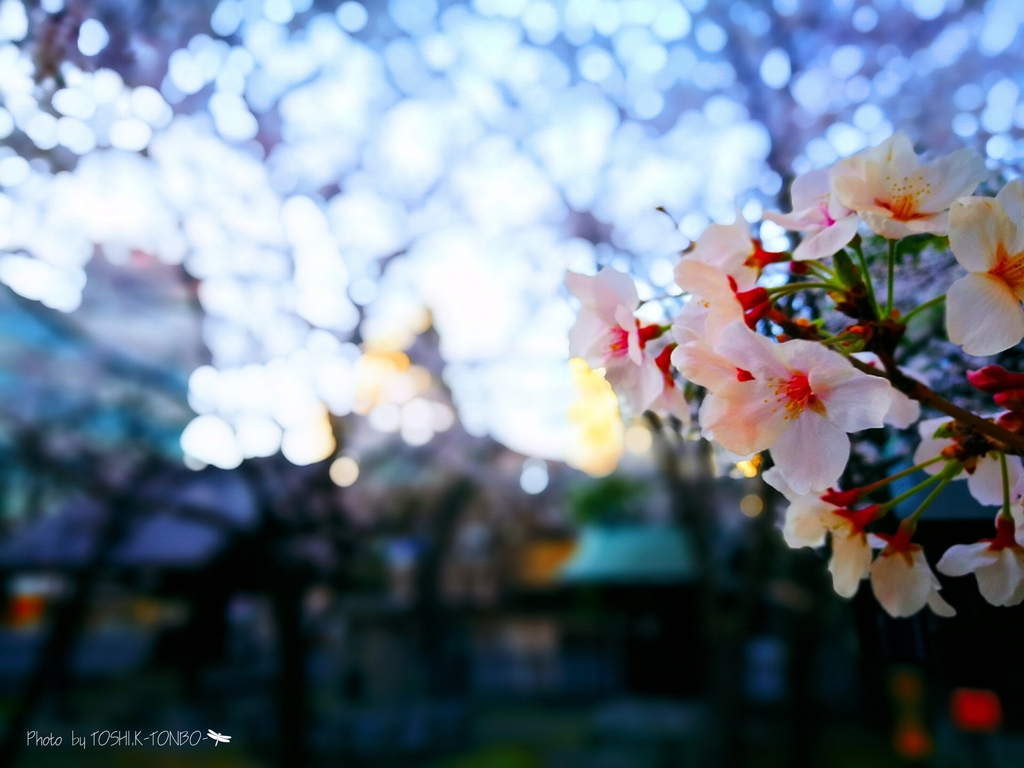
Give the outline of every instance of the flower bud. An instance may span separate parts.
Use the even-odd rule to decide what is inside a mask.
[[[971,385],[984,392],[991,393],[997,393],[1012,389],[1024,389],[1024,374],[1010,372],[998,365],[990,365],[974,371],[967,371],[967,377]]]

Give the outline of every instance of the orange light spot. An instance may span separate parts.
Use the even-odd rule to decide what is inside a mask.
[[[901,725],[896,732],[894,740],[894,748],[899,756],[908,759],[922,759],[932,752],[933,747],[931,738],[921,725],[915,722],[909,722]]]

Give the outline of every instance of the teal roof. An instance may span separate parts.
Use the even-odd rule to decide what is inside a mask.
[[[649,583],[668,583],[693,581],[697,570],[692,546],[683,531],[673,527],[661,526],[587,526],[581,532],[575,552],[561,569],[557,579],[562,582]]]

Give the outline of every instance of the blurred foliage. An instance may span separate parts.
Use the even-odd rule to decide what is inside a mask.
[[[569,509],[573,520],[580,524],[616,524],[637,521],[640,517],[641,509],[647,493],[646,486],[641,482],[618,475],[611,475],[577,487],[569,492]]]

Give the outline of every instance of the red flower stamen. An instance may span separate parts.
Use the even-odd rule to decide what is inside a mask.
[[[860,501],[865,492],[864,489],[853,489],[845,491],[841,491],[830,488],[821,496],[822,500],[840,507],[848,507]]]
[[[745,382],[754,380],[755,377],[748,371],[741,368],[736,369],[737,372],[736,377],[738,382]]]
[[[992,551],[1000,551],[1007,548],[1019,547],[1015,537],[1015,524],[1013,520],[1001,514],[997,517],[996,524],[996,536],[992,539],[985,539],[981,541],[989,544],[988,549]]]
[[[746,266],[754,267],[760,271],[769,264],[775,263],[787,260],[790,256],[785,252],[769,252],[764,250],[762,242],[757,239],[752,239],[752,244],[754,248],[754,252],[745,262]]]
[[[851,510],[846,508],[835,511],[835,514],[845,518],[850,522],[855,533],[865,534],[866,530],[866,526],[878,518],[878,505],[871,505],[860,510]]]
[[[664,327],[654,324],[643,326],[639,326],[639,321],[637,321],[637,326],[640,349],[644,349],[648,341],[659,338],[664,332]]]
[[[678,345],[674,342],[667,345],[655,359],[655,363],[662,372],[666,387],[675,387],[675,380],[671,368],[671,354]]]

